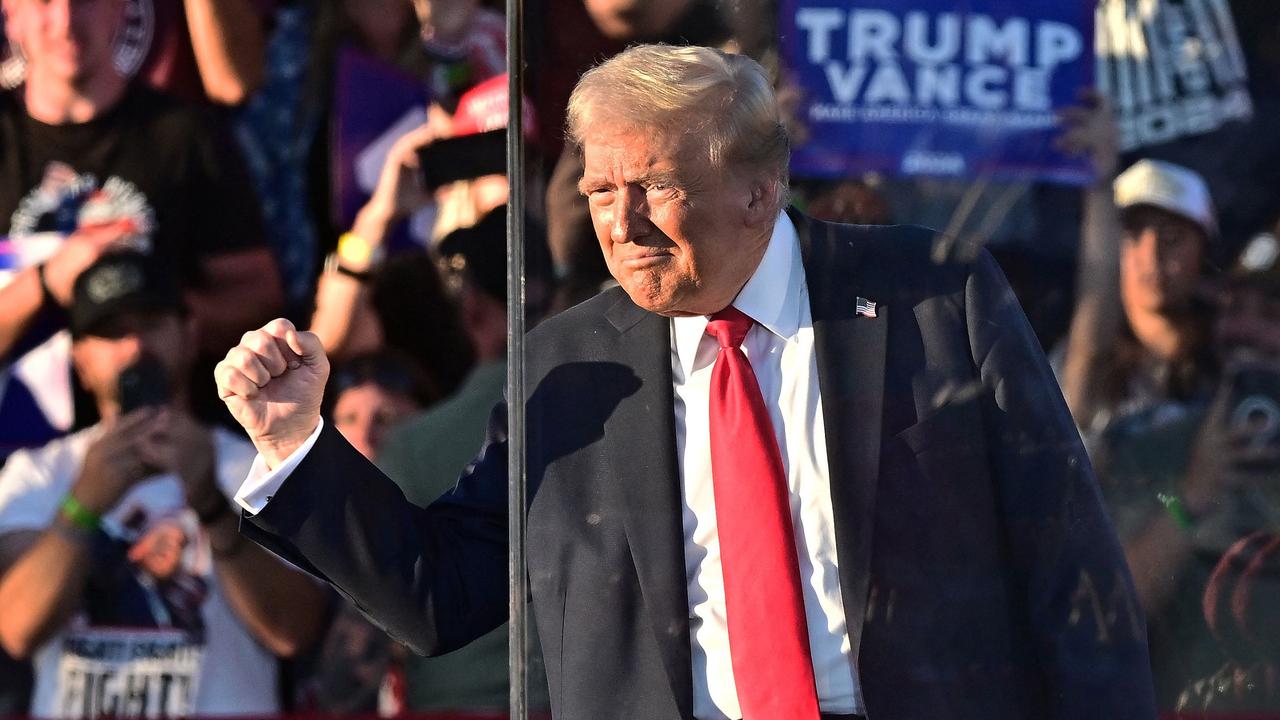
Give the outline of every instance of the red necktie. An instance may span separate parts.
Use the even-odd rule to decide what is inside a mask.
[[[817,720],[819,715],[786,478],[774,430],[753,370],[740,346],[755,321],[731,306],[713,315],[705,331],[717,340],[721,348],[712,371],[709,402],[710,442],[714,494],[726,598],[726,613],[733,673],[744,720]]]

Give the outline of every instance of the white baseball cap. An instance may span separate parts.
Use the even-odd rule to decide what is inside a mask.
[[[1164,161],[1144,159],[1135,163],[1118,176],[1113,183],[1114,200],[1120,211],[1138,205],[1150,205],[1170,212],[1190,220],[1203,228],[1210,238],[1217,234],[1216,215],[1211,196],[1204,180],[1199,174],[1185,167]]]

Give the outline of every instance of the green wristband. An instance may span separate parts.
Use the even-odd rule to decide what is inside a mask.
[[[97,531],[100,527],[101,517],[78,501],[73,495],[68,494],[63,500],[60,506],[60,510],[64,517],[77,527],[89,532]]]
[[[1181,529],[1186,530],[1190,530],[1195,525],[1194,520],[1188,512],[1181,500],[1176,494],[1161,492],[1157,494],[1157,498],[1164,507],[1168,514]]]

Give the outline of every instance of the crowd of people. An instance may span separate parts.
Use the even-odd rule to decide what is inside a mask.
[[[506,220],[509,178],[493,157],[507,122],[505,18],[494,0],[3,0],[0,105],[0,717],[179,716],[310,712],[378,714],[503,710],[508,702],[506,627],[446,656],[422,659],[388,637],[350,601],[239,535],[233,496],[255,456],[216,396],[211,368],[244,333],[281,314],[316,333],[334,364],[323,416],[421,506],[451,488],[482,442],[491,409],[503,399],[507,344]],[[1160,712],[1280,712],[1280,175],[1279,114],[1280,12],[1246,0],[1223,2],[1240,32],[1229,44],[1250,71],[1231,80],[1249,107],[1158,137],[1142,136],[1141,108],[1111,80],[1119,49],[1099,50],[1098,83],[1061,115],[1060,149],[1091,159],[1095,180],[1085,187],[885,177],[791,178],[791,203],[819,219],[861,224],[922,223],[951,231],[954,253],[987,246],[1004,268],[1052,365],[1086,447],[1136,586],[1136,602],[1080,591],[1077,612],[1145,621]],[[770,4],[711,0],[540,0],[527,2],[528,74],[521,103],[528,150],[527,313],[533,323],[580,303],[612,283],[579,185],[584,158],[563,139],[568,96],[582,71],[636,42],[708,45],[757,57],[787,97],[787,74],[779,67]],[[1098,0],[1099,27],[1125,12],[1181,12],[1182,0]],[[545,711],[548,695],[535,634],[529,673],[531,706]]]

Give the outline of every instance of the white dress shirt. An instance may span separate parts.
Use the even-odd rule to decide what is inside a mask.
[[[810,646],[820,707],[824,713],[863,713],[840,590],[826,443],[809,298],[794,225],[784,213],[779,216],[765,256],[732,305],[757,321],[743,343],[771,417],[788,482]],[[725,617],[725,599],[714,502],[709,445],[709,382],[719,344],[705,333],[708,317],[672,318],[671,349],[677,447],[682,483],[684,541],[692,655],[694,715],[701,720],[735,720],[742,717],[734,683]],[[258,513],[310,450],[320,432],[321,423],[304,444],[272,472],[259,455],[235,498],[248,513]]]
[[[319,437],[324,421],[320,419],[315,429],[303,444],[292,453],[274,470],[269,469],[262,455],[258,454],[251,465],[248,475],[233,498],[235,502],[246,511],[254,515],[260,512],[307,455]]]
[[[754,371],[771,418],[787,478],[811,652],[820,707],[825,713],[863,713],[840,590],[826,443],[809,298],[794,224],[782,213],[759,266],[732,304],[757,322],[744,339],[743,349]],[[709,388],[713,365],[720,348],[716,340],[706,334],[707,316],[672,318],[671,348],[678,460],[682,479],[684,540],[693,668],[694,716],[706,720],[741,719],[729,651],[724,589],[711,468],[709,428]]]

